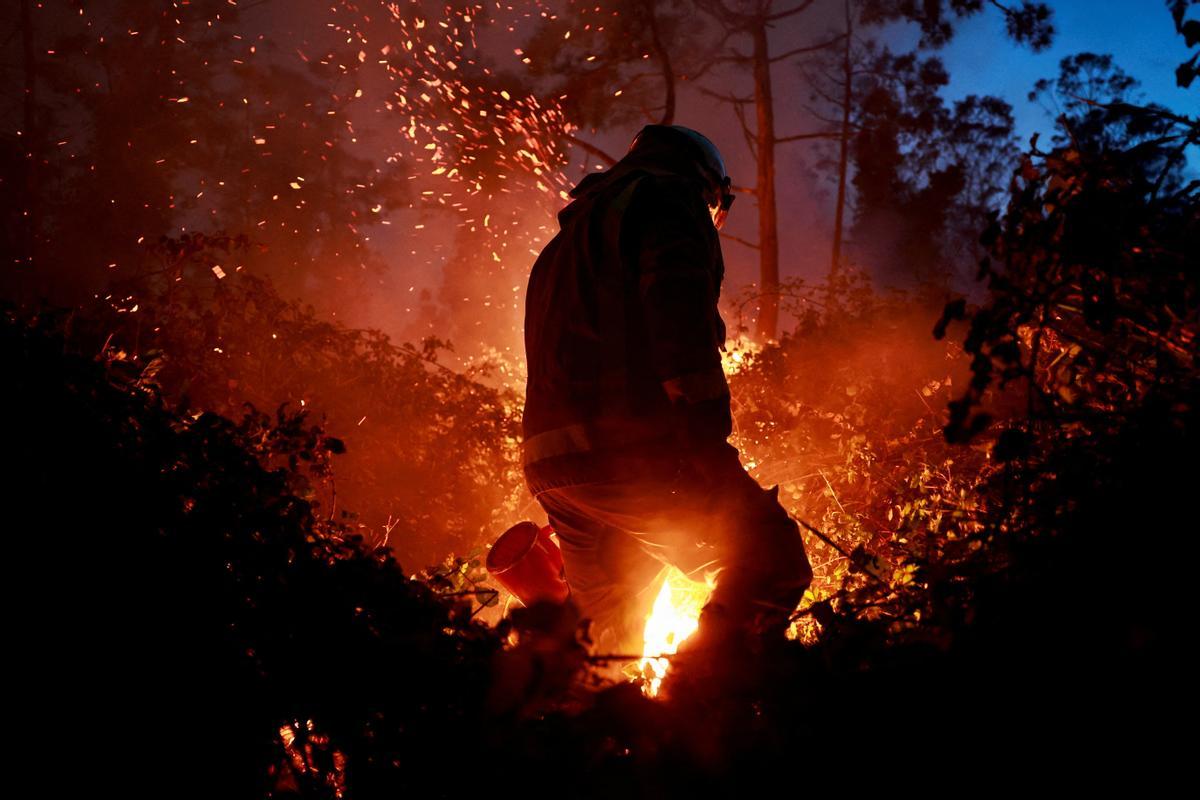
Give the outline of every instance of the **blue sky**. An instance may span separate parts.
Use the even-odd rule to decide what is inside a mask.
[[[1040,132],[1043,147],[1054,133],[1054,121],[1041,104],[1026,99],[1037,79],[1057,76],[1060,59],[1083,51],[1113,55],[1115,64],[1140,81],[1144,100],[1157,102],[1185,115],[1200,115],[1200,79],[1187,91],[1175,85],[1175,68],[1190,55],[1175,27],[1163,0],[1046,0],[1053,10],[1056,35],[1052,46],[1039,54],[1013,42],[1005,33],[1003,15],[986,3],[982,12],[965,20],[956,20],[953,40],[936,54],[944,60],[952,81],[944,94],[949,102],[972,93],[1001,96],[1013,106],[1019,144],[1024,149],[1033,133]],[[783,274],[814,278],[823,275],[827,266],[830,229],[831,186],[827,180],[816,180],[802,167],[808,148],[780,150],[778,187],[782,219],[786,221],[780,232]],[[735,179],[753,174],[753,164],[725,110],[684,106],[679,122],[709,131],[727,152],[727,162]],[[808,94],[794,74],[782,66],[777,69],[777,127],[780,136],[811,127],[794,100]],[[733,285],[756,280],[757,255],[735,244],[725,244],[726,261]],[[911,49],[920,37],[915,25],[888,30],[885,37],[896,52]],[[754,239],[755,215],[735,206],[729,231],[745,238]],[[775,46],[782,49],[790,35],[802,41],[812,37],[814,26],[808,23],[791,31],[779,30]],[[834,31],[840,24],[840,1],[828,0],[817,10],[828,15],[828,28]],[[1191,153],[1191,170],[1200,166],[1200,152]],[[1193,7],[1191,16],[1200,16],[1200,7]]]
[[[1013,105],[1022,142],[1037,130],[1048,136],[1053,122],[1039,105],[1025,99],[1037,79],[1056,75],[1061,58],[1083,51],[1113,54],[1115,63],[1142,83],[1146,98],[1192,116],[1200,111],[1200,80],[1187,90],[1175,86],[1174,68],[1190,54],[1177,34],[1163,0],[1050,0],[1057,32],[1052,48],[1037,54],[1015,46],[1005,37],[1001,15],[987,11],[959,24],[955,37],[942,54],[952,78],[949,94],[953,99],[971,93],[1000,95]]]

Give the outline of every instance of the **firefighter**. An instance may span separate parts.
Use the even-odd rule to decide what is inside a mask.
[[[726,441],[732,430],[729,389],[721,365],[726,330],[717,307],[724,269],[718,232],[734,198],[718,148],[698,132],[679,126],[648,125],[637,135],[626,154],[607,171],[587,175],[570,193],[571,201],[558,215],[560,230],[536,258],[527,292],[525,330],[528,377],[522,456],[525,479],[559,537],[573,602],[591,623],[591,635],[600,653],[637,653],[659,571],[668,563],[692,575],[720,568],[716,586],[695,640],[751,636],[780,638],[812,575],[797,526],[779,503],[776,490],[764,490],[741,466],[737,450]]]

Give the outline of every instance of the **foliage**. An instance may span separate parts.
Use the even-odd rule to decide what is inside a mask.
[[[53,331],[86,324],[82,316],[23,324],[6,315],[1,343],[16,383],[5,396],[5,417],[16,420],[21,473],[10,485],[24,536],[12,556],[41,590],[17,632],[20,676],[41,701],[37,715],[17,718],[18,729],[49,735],[66,719],[96,735],[71,749],[76,769],[66,779],[90,787],[120,764],[123,795],[151,794],[186,774],[178,793],[370,797],[422,790],[438,795],[458,793],[464,763],[537,796],[690,796],[794,778],[798,751],[820,764],[812,781],[841,785],[866,739],[899,742],[872,757],[883,773],[911,767],[910,739],[931,749],[931,780],[1001,765],[1015,778],[1038,766],[1038,752],[1053,752],[1057,769],[1072,759],[1056,747],[1066,738],[1093,758],[1118,756],[1146,781],[1146,758],[1174,758],[1160,715],[1187,660],[1175,647],[1187,582],[1163,580],[1155,542],[1127,541],[1135,516],[1166,532],[1179,522],[1175,503],[1143,504],[1160,488],[1177,498],[1196,478],[1166,459],[1195,452],[1194,372],[1185,409],[1146,403],[1093,438],[1043,436],[1044,457],[990,464],[1003,442],[952,448],[937,432],[945,386],[922,386],[923,376],[942,374],[955,350],[937,342],[905,347],[927,314],[909,298],[879,298],[849,276],[845,282],[797,293],[811,309],[798,331],[734,376],[741,441],[763,479],[782,483],[791,506],[846,549],[861,544],[887,566],[868,579],[841,556],[809,540],[823,579],[801,613],[807,643],[724,655],[724,683],[653,704],[630,685],[583,692],[578,677],[588,657],[569,609],[529,608],[495,631],[472,622],[471,605],[451,603],[405,575],[386,554],[370,552],[303,498],[340,445],[299,415],[252,415],[238,425],[213,414],[179,415],[166,406],[143,369],[100,348],[83,352]],[[473,592],[470,560],[463,558],[433,577],[453,592]],[[66,496],[87,524],[50,513]],[[782,475],[794,465],[826,475]],[[71,557],[48,557],[47,541]]]
[[[213,414],[179,415],[154,390],[133,382],[122,364],[73,353],[51,318],[22,323],[6,312],[0,334],[11,382],[4,399],[5,418],[24,421],[15,433],[21,470],[4,487],[19,515],[8,563],[19,564],[36,598],[22,613],[16,638],[18,676],[39,698],[35,713],[10,721],[34,741],[55,741],[25,765],[33,774],[71,762],[74,773],[60,778],[78,786],[118,782],[125,796],[159,795],[166,784],[187,795],[267,796],[273,785],[324,796],[332,787],[393,786],[401,770],[413,780],[428,781],[455,756],[454,741],[478,719],[488,684],[487,667],[503,635],[470,622],[469,606],[447,603],[421,584],[408,580],[385,551],[364,549],[350,530],[314,515],[299,462],[322,465],[341,447],[298,413],[250,414],[239,424]]]
[[[431,337],[419,345],[394,343],[378,331],[350,329],[321,319],[311,308],[281,299],[267,282],[244,273],[215,274],[206,266],[248,246],[244,240],[197,235],[157,243],[158,265],[136,282],[127,282],[73,322],[74,346],[140,371],[140,381],[192,408],[238,418],[244,407],[311,410],[344,440],[346,451],[334,467],[316,475],[311,498],[326,518],[350,524],[371,543],[391,546],[401,561],[415,568],[441,561],[450,552],[467,552],[511,524],[524,490],[517,463],[519,401],[512,393],[483,386],[477,374],[459,374],[437,363],[447,344]]]
[[[1034,149],[1016,181],[1009,209],[984,236],[991,255],[981,263],[981,276],[988,278],[991,302],[974,314],[965,347],[972,358],[973,379],[967,393],[953,405],[949,435],[960,440],[983,428],[988,418],[969,414],[992,383],[1022,381],[1028,394],[1031,422],[1084,423],[1105,420],[1119,425],[1124,414],[1158,393],[1182,391],[1194,372],[1197,299],[1195,265],[1198,243],[1196,207],[1200,181],[1177,187],[1169,179],[1187,147],[1200,141],[1200,123],[1152,108],[1125,106],[1118,121],[1123,126],[1128,115],[1149,119],[1140,124],[1161,134],[1120,149],[1089,150],[1066,147],[1046,153]],[[948,308],[944,319],[962,315],[964,308],[961,303]]]
[[[817,286],[793,282],[788,291],[799,324],[779,344],[755,354],[730,380],[735,404],[735,440],[753,474],[764,485],[778,484],[782,501],[792,514],[812,525],[840,548],[806,532],[805,540],[816,574],[811,600],[826,599],[867,579],[849,556],[856,550],[883,560],[878,570],[885,581],[903,586],[911,582],[916,563],[946,568],[967,554],[963,533],[975,525],[981,510],[977,488],[993,470],[986,443],[976,448],[952,447],[942,435],[946,403],[969,374],[961,350],[929,336],[935,299],[904,293],[877,294],[863,275],[848,270]],[[805,635],[814,633],[806,621]]]
[[[842,226],[842,214],[849,206],[854,222],[847,239],[850,261],[867,267],[884,287],[960,289],[978,256],[977,235],[1001,194],[1016,151],[1012,107],[1000,97],[971,95],[949,102],[943,95],[951,80],[941,59],[931,52],[947,42],[953,30],[943,3],[884,3],[846,0],[844,25],[851,38],[841,46],[811,55],[801,62],[801,75],[809,94],[806,110],[824,129],[811,135],[818,169],[838,185],[834,257],[841,261],[847,232]],[[917,23],[925,35],[916,49],[898,53],[880,43],[882,25],[899,22]],[[966,17],[981,10],[981,3],[952,4],[955,17]],[[1016,11],[1001,7],[1011,22]]]
[[[1059,74],[1053,79],[1038,80],[1029,96],[1055,112],[1060,126],[1052,140],[1057,148],[1081,151],[1093,157],[1106,152],[1129,150],[1133,153],[1126,166],[1142,169],[1144,180],[1150,180],[1170,190],[1177,189],[1182,180],[1186,150],[1193,141],[1178,126],[1179,118],[1159,104],[1136,105],[1139,83],[1115,64],[1111,56],[1084,52],[1061,59]],[[1163,146],[1168,142],[1175,142],[1171,147]]]
[[[965,262],[977,258],[973,241],[1000,193],[1016,150],[1011,106],[997,97],[971,95],[947,105],[940,94],[949,79],[940,59],[867,48],[861,53],[863,74],[855,85],[851,150],[853,166],[854,222],[850,235],[859,259],[873,266],[885,285],[948,288],[956,283]]]
[[[916,23],[922,32],[922,46],[939,47],[950,41],[953,34],[952,18],[964,18],[980,12],[988,2],[999,9],[1005,18],[1006,32],[1014,41],[1028,46],[1036,52],[1048,48],[1055,34],[1051,8],[1045,3],[1022,0],[1017,7],[991,0],[895,0],[863,0],[863,21],[870,24],[900,20]]]
[[[1200,391],[1195,359],[1200,313],[1197,266],[1200,253],[1200,181],[1173,188],[1166,176],[1182,148],[1198,141],[1200,123],[1152,108],[1124,107],[1114,126],[1135,115],[1134,123],[1163,132],[1138,142],[1100,135],[1113,146],[1033,151],[1016,178],[1007,210],[984,236],[990,255],[980,266],[989,286],[988,301],[970,312],[962,303],[948,305],[939,326],[966,313],[971,322],[963,346],[971,360],[972,378],[965,392],[951,404],[947,438],[958,443],[994,436],[997,469],[979,489],[993,505],[976,537],[983,545],[969,580],[945,597],[970,608],[974,618],[997,620],[1011,614],[1006,633],[1028,648],[1095,658],[1089,673],[1116,686],[1103,717],[1150,714],[1182,684],[1174,664],[1188,626],[1188,587],[1164,565],[1195,559],[1195,538],[1181,533],[1190,528],[1188,498],[1199,477],[1195,457]],[[1005,388],[1022,396],[1022,412],[996,427],[989,398]],[[1019,592],[1011,609],[999,608],[986,594],[1005,582]],[[1046,664],[1047,680],[1079,679],[1064,665]],[[1037,619],[1059,614],[1064,623],[1057,632],[1041,627]],[[1084,707],[1078,710],[1081,719],[1095,719]]]
[[[1193,48],[1200,44],[1200,19],[1186,19],[1188,8],[1193,6],[1200,5],[1200,0],[1166,0],[1166,4],[1171,14],[1177,32],[1184,37],[1186,47]],[[1177,85],[1184,88],[1190,87],[1200,69],[1200,50],[1197,50],[1186,60],[1179,65],[1176,70],[1176,77]]]

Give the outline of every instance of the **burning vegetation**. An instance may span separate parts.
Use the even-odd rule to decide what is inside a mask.
[[[1132,80],[1105,57],[1080,53],[1034,92],[1061,100],[1062,133],[1015,152],[1010,110],[994,97],[946,104],[944,68],[934,54],[957,20],[987,4],[842,2],[832,17],[801,17],[812,4],[638,3],[305,3],[296,17],[268,2],[34,3],[14,4],[23,104],[1,141],[5,267],[0,346],[12,378],[1,395],[18,456],[7,489],[12,569],[34,588],[13,603],[15,686],[36,700],[9,724],[35,751],[23,764],[45,784],[116,785],[122,795],[363,797],[477,791],[469,776],[541,775],[533,794],[672,796],[731,792],[816,771],[842,788],[867,749],[882,778],[924,763],[934,772],[1071,762],[1068,749],[1152,775],[1184,749],[1164,721],[1184,696],[1190,583],[1175,569],[1195,557],[1186,502],[1197,483],[1200,184],[1194,177],[1200,120],[1131,99]],[[673,655],[696,627],[714,576],[663,570],[638,653],[599,653],[569,603],[520,603],[485,569],[496,534],[536,514],[520,471],[521,309],[527,270],[575,176],[612,162],[597,138],[606,126],[671,119],[690,84],[731,105],[754,158],[757,240],[729,237],[758,280],[724,300],[731,330],[725,360],[742,463],[800,522],[815,576],[779,646],[726,664],[721,693],[660,693]],[[775,200],[775,146],[807,140],[837,191],[833,258],[813,281],[779,277],[779,220],[795,213]],[[807,18],[813,27],[810,89],[823,97],[813,131],[790,134],[750,126],[776,104],[757,64],[800,55],[756,35]],[[1051,31],[1038,3],[994,4],[1017,40],[1043,47]],[[869,32],[897,19],[918,25],[918,51],[893,54]],[[386,265],[386,252],[401,252],[438,279],[423,283]],[[1184,2],[1166,3],[1185,42],[1200,42]],[[1195,77],[1195,55],[1178,69],[1181,86]],[[962,293],[967,267],[984,281]]]

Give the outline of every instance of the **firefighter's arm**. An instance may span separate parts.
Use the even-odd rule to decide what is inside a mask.
[[[647,335],[650,360],[677,415],[678,431],[690,448],[722,450],[729,447],[725,442],[732,429],[729,389],[720,363],[724,332],[717,307],[720,280],[716,266],[719,244],[707,210],[696,193],[652,179],[636,195],[629,211],[639,223],[636,259],[638,266],[641,309]]]

